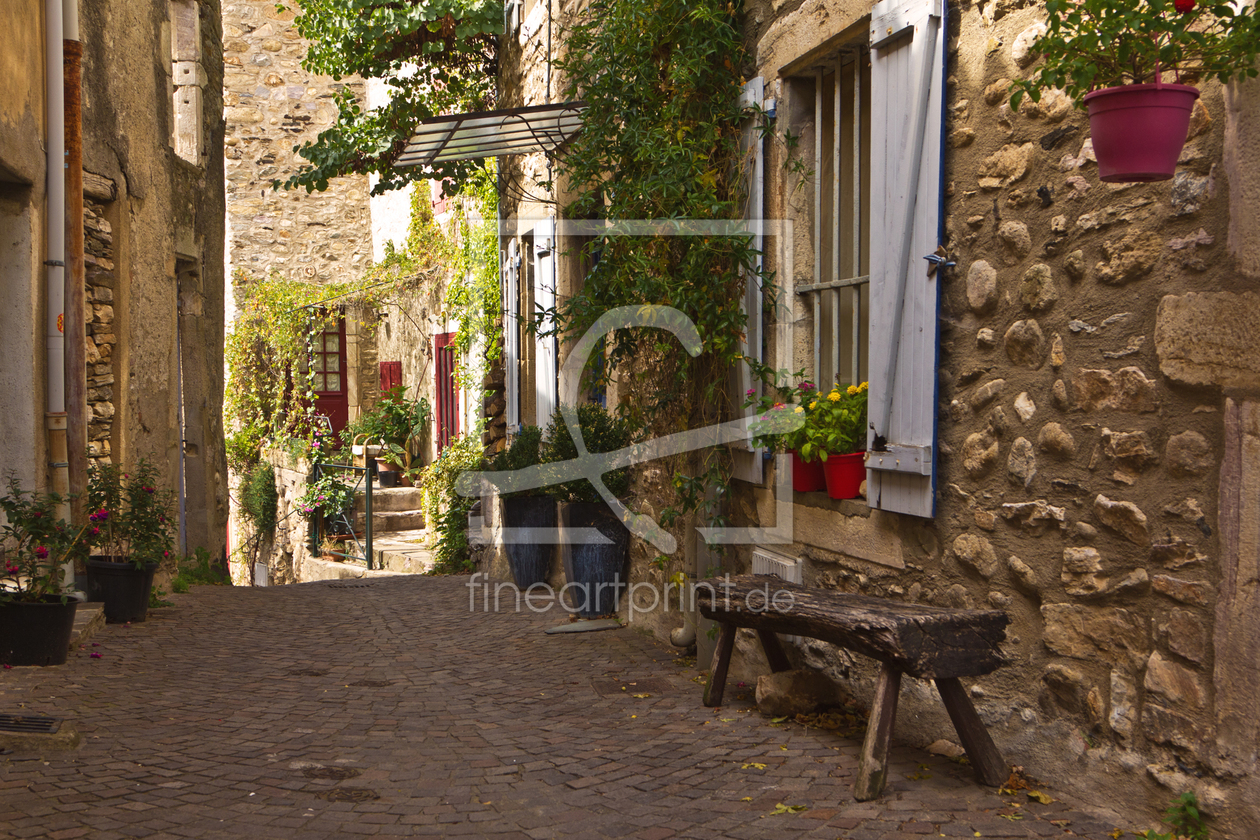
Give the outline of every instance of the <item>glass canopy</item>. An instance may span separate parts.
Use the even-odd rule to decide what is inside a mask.
[[[395,165],[400,168],[541,151],[554,152],[580,129],[585,102],[568,102],[562,103],[433,117],[420,123]]]

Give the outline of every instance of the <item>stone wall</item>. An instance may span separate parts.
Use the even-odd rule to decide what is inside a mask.
[[[115,412],[113,384],[115,380],[111,362],[117,338],[113,330],[114,316],[115,257],[112,226],[105,217],[105,206],[86,198],[84,208],[87,322],[86,362],[88,367],[89,428],[88,433],[89,458],[106,462],[111,454],[111,437]]]
[[[264,0],[231,0],[223,6],[225,75],[226,157],[230,266],[260,277],[275,272],[287,278],[320,282],[355,280],[373,261],[367,176],[344,176],[334,180],[326,191],[308,194],[305,190],[272,191],[271,181],[287,179],[304,160],[291,151],[331,126],[337,115],[333,94],[346,87],[361,98],[366,92],[362,81],[353,77],[338,82],[311,74],[300,67],[307,46],[293,26],[294,11],[277,11],[277,4]]]

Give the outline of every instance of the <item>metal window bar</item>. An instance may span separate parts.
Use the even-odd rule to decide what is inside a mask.
[[[361,555],[342,552],[328,552],[347,559],[365,561],[367,570],[373,570],[373,542],[372,497],[378,469],[376,457],[366,456],[364,467],[316,461],[313,466],[312,481],[318,481],[326,469],[353,473],[358,476],[352,490],[357,494],[361,485],[364,486],[364,540],[360,542],[353,523],[353,503],[348,515],[344,512],[330,522],[322,516],[311,518],[309,549],[313,555],[321,552],[321,545],[327,533],[327,525],[344,525]]]
[[[796,293],[808,295],[813,325],[813,381],[820,387],[847,379],[852,385],[860,381],[866,354],[862,341],[865,318],[862,301],[863,287],[869,285],[869,274],[862,274],[864,232],[862,206],[862,109],[864,105],[862,65],[866,57],[865,49],[838,53],[829,75],[823,67],[815,69],[814,124],[814,248],[813,283],[796,286]],[[848,369],[842,372],[842,315],[847,301],[850,314],[848,329]],[[851,204],[846,217],[841,177],[847,164],[851,174]],[[842,118],[846,98],[850,106],[851,131],[847,144],[843,135]],[[824,147],[830,145],[830,177],[824,177]],[[831,102],[825,102],[826,80],[831,78]],[[846,248],[842,237],[846,223],[851,234]],[[845,80],[844,71],[851,68],[851,79]],[[825,103],[833,107],[829,116],[825,110]],[[824,336],[829,337],[828,346],[824,352]]]

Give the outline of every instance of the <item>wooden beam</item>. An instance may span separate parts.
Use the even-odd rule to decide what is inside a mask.
[[[884,786],[887,773],[887,761],[897,710],[901,673],[895,666],[885,663],[881,667],[872,704],[871,715],[859,760],[859,765],[854,795],[857,801],[869,801],[878,797]]]
[[[703,702],[705,706],[713,707],[722,705],[725,683],[732,653],[737,629],[734,625],[727,623],[721,623],[708,684],[706,685]]]
[[[994,787],[1002,785],[1009,776],[1010,766],[1006,764],[983,723],[979,718],[969,697],[958,679],[936,679],[936,685],[962,744],[981,783]]]

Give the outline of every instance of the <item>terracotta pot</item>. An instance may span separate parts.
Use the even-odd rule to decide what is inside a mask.
[[[823,465],[828,495],[834,499],[851,499],[859,496],[861,483],[866,479],[865,460],[865,452],[844,454],[830,454]]]
[[[1102,181],[1123,183],[1167,180],[1173,177],[1178,157],[1185,142],[1192,110],[1200,91],[1189,85],[1151,83],[1104,88],[1087,94],[1084,99],[1088,109],[1093,147]]]
[[[795,450],[791,450],[792,462],[792,480],[793,490],[797,492],[813,492],[825,489],[825,479],[822,461],[804,462]]]

